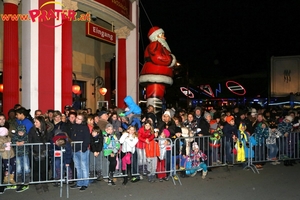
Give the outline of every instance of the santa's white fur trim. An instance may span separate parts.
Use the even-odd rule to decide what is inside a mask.
[[[172,58],[173,58],[171,63],[169,67],[173,67],[176,63],[177,62],[176,57],[172,54],[171,53]]]
[[[164,33],[163,28],[162,30],[161,28],[157,30],[152,33],[149,37],[150,41],[156,41],[157,40],[156,36],[162,33]]]
[[[146,82],[153,83],[163,83],[168,85],[172,85],[173,83],[173,79],[171,77],[162,75],[149,74],[147,75],[141,75],[139,78],[139,83],[148,83]]]

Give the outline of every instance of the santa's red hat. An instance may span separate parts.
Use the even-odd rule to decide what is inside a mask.
[[[155,26],[151,28],[148,33],[148,38],[152,41],[156,41],[156,39],[157,41],[156,36],[162,33],[164,33],[163,29],[160,28],[156,26]]]

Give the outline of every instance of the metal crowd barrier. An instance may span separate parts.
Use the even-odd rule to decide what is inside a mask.
[[[157,149],[158,147],[159,151],[155,151],[151,158],[146,157],[145,149],[135,149],[135,153],[131,155],[130,171],[132,176],[147,177],[151,181],[149,176],[153,176],[153,181],[157,177],[171,179],[175,186],[177,182],[182,185],[180,178],[188,171],[193,170],[202,171],[201,167],[195,168],[186,166],[187,160],[191,153],[193,147],[193,143],[197,144],[199,150],[207,156],[206,160],[202,161],[208,168],[229,166],[228,165],[242,164],[245,169],[250,169],[255,173],[259,173],[256,164],[258,163],[275,162],[268,157],[270,150],[267,146],[264,138],[259,142],[249,143],[247,157],[242,163],[237,161],[238,148],[235,141],[228,143],[225,137],[221,138],[218,145],[213,144],[210,140],[210,136],[201,137],[197,136],[195,137],[183,137],[173,140],[169,138],[155,138],[152,148]],[[40,184],[59,183],[60,189],[60,197],[62,197],[62,192],[63,184],[66,183],[67,197],[69,199],[69,183],[81,180],[88,180],[92,181],[98,178],[98,173],[95,167],[95,159],[92,159],[87,162],[92,162],[94,166],[92,170],[88,168],[88,177],[76,177],[75,170],[75,166],[71,164],[71,167],[64,167],[64,160],[65,148],[58,151],[53,151],[54,147],[49,143],[26,143],[22,147],[24,152],[26,147],[30,149],[28,156],[30,164],[30,179],[29,184]],[[299,131],[291,132],[287,137],[283,136],[276,139],[276,146],[278,149],[276,156],[279,161],[288,161],[300,159],[300,141]],[[117,166],[113,176],[115,178],[128,177],[127,170],[122,170],[122,155],[121,148],[117,154]],[[108,173],[108,169],[109,163],[106,157],[101,153],[100,161],[101,165],[101,174],[104,179],[109,178]],[[1,181],[0,186],[9,186],[13,184],[9,181],[6,185],[2,182],[5,175],[3,166],[0,175]],[[17,183],[23,184],[26,176],[24,169],[22,172],[22,181],[18,180],[21,176],[14,176]],[[82,150],[82,142],[72,142],[73,154],[75,149],[75,145],[81,145]],[[60,171],[55,164],[55,159],[60,159]],[[10,146],[15,149],[15,153],[17,156],[19,152],[14,143]],[[38,155],[33,155],[32,150],[38,148]],[[12,170],[11,162],[8,158],[8,168]],[[176,149],[178,149],[182,152],[182,148],[185,148],[185,156]],[[73,172],[72,177],[70,179],[69,170]],[[0,159],[1,167],[4,160]],[[144,148],[150,148],[146,144]],[[44,155],[42,149],[46,150]],[[251,136],[255,139],[255,135]],[[58,174],[55,172],[61,172]]]

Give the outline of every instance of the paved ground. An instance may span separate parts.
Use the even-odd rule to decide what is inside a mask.
[[[209,172],[206,179],[202,180],[200,174],[192,178],[181,178],[182,185],[174,185],[171,181],[150,183],[145,180],[135,183],[129,183],[125,187],[121,183],[122,179],[119,179],[116,186],[109,186],[103,181],[92,184],[86,191],[82,192],[78,190],[69,190],[69,199],[76,200],[89,200],[93,199],[114,200],[128,199],[129,200],[160,200],[169,199],[192,200],[196,199],[215,200],[223,199],[222,200],[278,200],[282,199],[289,200],[300,200],[300,163],[287,167],[282,164],[274,166],[268,163],[260,172],[260,174],[254,174],[251,170],[247,171],[238,166],[235,166],[226,171],[226,168],[216,168]],[[60,188],[56,188],[51,185],[49,192],[42,194],[37,194],[33,186],[28,190],[22,193],[17,193],[12,190],[7,190],[4,194],[0,195],[0,199],[14,200],[19,199],[29,200],[67,199],[67,190],[65,186],[62,189],[62,198],[60,198]]]

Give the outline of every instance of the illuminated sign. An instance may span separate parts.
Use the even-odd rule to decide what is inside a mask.
[[[194,94],[188,89],[184,87],[180,87],[180,89],[183,94],[189,98],[194,98]]]
[[[218,84],[214,94],[213,89],[210,84],[205,84],[197,86],[198,89],[199,87],[199,91],[203,94],[212,98],[218,97],[221,96],[222,93],[223,97],[225,92],[228,91],[233,94],[240,96],[242,96],[246,94],[246,90],[245,89],[242,85],[237,82],[233,81],[230,80],[225,83],[225,85],[228,90],[225,90],[227,91],[222,90],[221,83]],[[188,88],[191,90],[192,90],[192,88]],[[198,92],[197,90],[196,92]]]
[[[239,95],[241,96],[246,94],[246,91],[244,87],[238,83],[234,81],[227,81],[226,84],[227,89],[231,91],[234,94]]]

